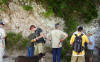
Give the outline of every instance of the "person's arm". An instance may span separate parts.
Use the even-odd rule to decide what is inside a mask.
[[[59,43],[58,46],[59,48],[60,43],[62,43],[68,36],[68,34],[63,32],[64,31],[60,31],[61,35],[61,37],[64,37],[62,38],[61,38]]]
[[[43,37],[43,33],[41,32],[39,37],[34,38],[37,40],[38,40],[42,38]]]
[[[47,39],[50,40],[51,40],[50,37],[51,39],[50,34],[52,33],[48,33],[46,36]]]
[[[75,39],[75,35],[72,35],[70,42],[70,44],[72,47]]]
[[[68,34],[65,34],[63,39],[60,40],[60,42],[63,42],[68,36]]]
[[[40,28],[39,27],[38,31],[40,35],[40,36],[37,37],[33,40],[35,41],[40,39],[44,36],[43,33],[42,29]]]
[[[88,43],[89,43],[88,37],[85,35],[85,42]]]
[[[3,38],[2,43],[2,48],[5,48],[5,41],[7,36],[5,31],[1,33],[4,34],[2,36],[2,40]]]

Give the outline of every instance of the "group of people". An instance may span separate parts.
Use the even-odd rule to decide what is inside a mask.
[[[73,34],[70,41],[70,45],[71,45],[73,49],[72,54],[71,62],[85,62],[85,55],[86,57],[85,53],[85,49],[87,54],[88,51],[88,62],[93,62],[93,52],[95,45],[95,39],[93,35],[92,36],[93,32],[89,31],[88,32],[87,36],[84,32],[83,34],[83,27],[79,26],[81,27],[78,27],[77,31],[73,33]],[[47,39],[51,41],[52,45],[53,62],[60,62],[61,60],[61,54],[62,44],[64,40],[68,37],[68,34],[60,30],[60,26],[59,24],[55,24],[55,29],[48,33],[46,37]],[[32,46],[28,48],[28,56],[31,56],[30,54],[31,52],[32,56],[35,55],[40,53],[43,53],[44,49],[43,49],[45,42],[42,29],[41,28],[37,28],[35,25],[31,25],[30,28],[31,31],[34,32],[33,39],[32,37],[30,41]],[[43,62],[43,59],[40,61]],[[34,51],[34,54],[33,53]]]
[[[70,45],[71,45],[73,49],[72,54],[71,62],[85,62],[85,54],[86,46],[88,46],[88,50],[89,60],[88,62],[93,62],[93,52],[95,45],[95,40],[94,36],[93,36],[91,31],[88,32],[88,34],[87,36],[84,32],[83,34],[83,27],[79,26],[76,32],[74,32],[72,36],[70,41]],[[41,28],[34,26],[36,25],[31,25],[30,27],[31,35],[29,37],[28,47],[28,51],[27,56],[32,57],[35,55],[39,54],[40,53],[44,53],[44,45],[46,41],[44,38],[43,30]],[[68,34],[60,30],[60,26],[59,24],[55,24],[55,29],[49,32],[46,36],[47,39],[51,41],[52,45],[52,52],[53,58],[53,62],[60,62],[61,60],[61,54],[62,44],[64,40],[68,37]],[[4,29],[3,28],[4,24],[1,20],[0,23],[0,62],[2,62],[2,59],[5,47],[5,40],[6,34]],[[44,60],[42,57],[41,62],[44,62]]]

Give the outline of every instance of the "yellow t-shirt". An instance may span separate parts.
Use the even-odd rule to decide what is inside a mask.
[[[83,46],[86,44],[84,43],[88,43],[88,37],[84,34],[82,37],[82,46]],[[85,51],[83,50],[82,52],[78,53],[74,51],[72,53],[73,56],[84,56],[85,55]],[[71,38],[70,42],[71,46],[74,42],[76,36],[75,35],[74,33]],[[80,34],[82,33],[77,33],[78,36],[82,35]]]

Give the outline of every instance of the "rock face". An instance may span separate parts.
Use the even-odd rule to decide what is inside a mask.
[[[90,31],[94,33],[93,35],[95,38],[95,45],[96,47],[100,47],[100,7],[99,5],[98,12],[98,17],[97,18],[92,21],[94,22],[90,22],[92,23],[85,25],[87,24],[83,24],[84,27],[85,29],[86,34],[89,30]],[[94,53],[95,58],[95,62],[97,62],[98,58],[97,60],[98,56],[98,48],[95,48]]]
[[[37,4],[34,2],[32,4],[33,9],[30,13],[30,11],[27,11],[23,10],[22,6],[15,3],[17,1],[19,0],[13,0],[14,2],[10,2],[9,5],[9,10],[6,12],[8,13],[6,13],[2,11],[0,11],[0,19],[2,19],[5,23],[5,25],[6,23],[5,28],[7,32],[10,31],[18,33],[18,32],[22,32],[23,36],[28,36],[30,34],[30,30],[29,29],[30,25],[33,25],[31,24],[38,26],[36,27],[41,27],[43,29],[44,33],[49,33],[47,32],[51,30],[54,29],[54,25],[59,22],[61,25],[62,30],[64,27],[64,20],[61,18],[53,16],[48,17],[50,18],[45,18],[42,13],[46,11],[45,10],[42,6]],[[94,35],[96,39],[97,43],[98,42],[100,41],[100,22],[97,21],[100,21],[100,6],[98,9],[98,15],[99,15],[97,19],[93,19],[95,20],[91,23],[87,25],[86,24],[82,24],[85,28],[86,33],[88,31],[93,31],[95,34]]]
[[[88,31],[92,31],[93,32],[95,37],[96,43],[99,43],[100,45],[100,6],[98,9],[98,17],[91,22],[91,23],[86,25],[85,23],[84,26],[86,33]]]
[[[31,24],[38,26],[36,27],[41,27],[44,31],[44,33],[46,33],[51,30],[54,29],[54,25],[59,22],[61,24],[61,28],[65,27],[64,26],[64,22],[62,18],[54,17],[54,16],[47,18],[44,17],[42,13],[46,11],[45,10],[41,5],[37,5],[37,4],[33,2],[32,6],[34,7],[32,11],[32,12],[27,11],[23,10],[24,9],[20,6],[14,3],[9,3],[9,9],[7,13],[0,11],[0,19],[1,17],[4,22],[5,22],[6,26],[5,24],[5,29],[8,31],[12,31],[18,33],[18,32],[22,32],[23,36],[28,36],[30,33],[29,29],[30,25],[33,25]]]

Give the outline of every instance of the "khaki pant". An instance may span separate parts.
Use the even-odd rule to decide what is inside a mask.
[[[44,53],[44,50],[43,43],[37,43],[35,46],[34,56],[35,55],[36,55],[40,53]]]
[[[72,56],[71,61],[72,62],[85,62],[85,57],[83,56]]]

